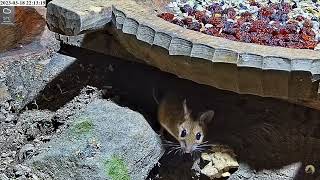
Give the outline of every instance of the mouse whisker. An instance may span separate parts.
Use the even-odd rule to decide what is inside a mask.
[[[174,151],[177,151],[181,149],[180,145],[179,147],[172,147],[168,153],[166,154],[170,154],[171,152],[175,152],[174,154],[175,154],[177,153]]]
[[[179,152],[181,148],[177,149],[176,150],[174,154],[174,155]]]
[[[170,150],[176,150],[180,149],[180,147],[171,147]]]
[[[179,149],[180,153],[180,155],[181,157],[184,153],[182,149]]]
[[[179,144],[162,144],[165,146],[172,147],[177,147],[181,145]]]
[[[168,156],[172,151],[173,153],[174,149],[170,149],[167,153]]]
[[[200,152],[200,153],[204,151],[206,149],[199,147],[197,147],[196,146],[195,151]]]
[[[214,144],[199,144],[198,147],[210,147],[214,146]]]
[[[167,141],[169,140],[163,140],[164,142],[172,144],[177,144],[177,142]]]

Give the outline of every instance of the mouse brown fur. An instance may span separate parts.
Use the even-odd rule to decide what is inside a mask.
[[[159,103],[158,112],[158,118],[160,125],[176,139],[180,144],[181,150],[185,153],[190,153],[200,150],[200,145],[204,143],[204,139],[206,135],[207,128],[207,124],[212,121],[214,114],[214,110],[207,110],[203,112],[194,112],[193,109],[189,109],[187,102],[188,100],[177,95],[173,93],[168,93],[163,97]]]

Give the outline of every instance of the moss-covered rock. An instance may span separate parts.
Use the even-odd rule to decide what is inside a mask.
[[[97,99],[87,105],[85,108],[69,118],[73,120],[70,124],[70,127],[53,139],[43,147],[44,151],[33,157],[28,163],[40,178],[44,174],[48,175],[45,179],[53,179],[58,180],[70,179],[89,180],[93,179],[98,180],[125,180],[134,179],[141,180],[146,178],[149,172],[154,166],[162,155],[163,151],[160,138],[152,129],[142,115],[127,108],[119,106],[110,101]]]
[[[108,177],[109,177],[113,180],[130,180],[127,167],[123,159],[118,156],[114,155],[116,156],[112,156],[110,160],[106,160],[105,162],[105,166]]]

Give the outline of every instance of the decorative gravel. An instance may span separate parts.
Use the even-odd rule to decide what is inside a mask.
[[[231,40],[264,45],[303,49],[319,49],[320,37],[320,31],[319,27],[320,17],[320,0],[232,0],[190,0],[186,1],[178,0],[174,0],[167,5],[168,11],[157,15],[161,18],[182,27],[215,36],[226,38]]]

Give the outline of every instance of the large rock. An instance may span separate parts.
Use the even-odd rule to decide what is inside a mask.
[[[75,58],[65,56],[57,53],[60,48],[60,42],[56,40],[54,35],[45,25],[45,21],[46,9],[43,7],[31,8],[24,7],[16,9],[19,10],[19,14],[25,18],[22,23],[20,21],[21,26],[13,27],[15,31],[19,29],[27,30],[22,27],[34,21],[39,21],[40,18],[43,23],[39,23],[43,26],[22,33],[28,41],[20,45],[16,43],[19,47],[5,51],[1,51],[0,56],[0,107],[4,108],[4,104],[10,101],[10,105],[14,110],[18,111],[33,100],[34,98],[45,86],[49,82],[65,69],[69,65],[74,62]],[[32,14],[29,16],[24,17],[27,12]],[[4,40],[9,41],[10,37]],[[31,33],[33,38],[29,37]]]
[[[282,180],[294,180],[296,177],[301,167],[301,163],[295,163],[285,166],[280,169],[272,170],[266,170],[256,171],[250,168],[251,167],[244,163],[241,163],[239,168],[235,173],[230,176],[229,180],[248,180],[246,179],[255,180],[271,180],[275,179]]]
[[[19,110],[32,101],[33,101],[40,91],[44,89],[47,84],[67,68],[71,64],[76,60],[75,58],[63,55],[57,53],[53,53],[52,56],[47,58],[47,59],[35,61],[16,61],[12,63],[6,65],[5,78],[5,83],[0,85],[0,89],[4,90],[0,91],[0,99],[6,100],[9,99],[9,94],[12,99],[11,105],[17,110]]]
[[[36,172],[38,176],[44,179],[103,179],[134,179],[141,180],[146,178],[149,172],[157,162],[163,153],[160,138],[151,128],[142,115],[131,110],[117,105],[110,101],[100,99],[94,101],[88,105],[84,112],[72,117],[73,121],[68,129],[50,141],[39,155],[33,157],[28,163]]]

